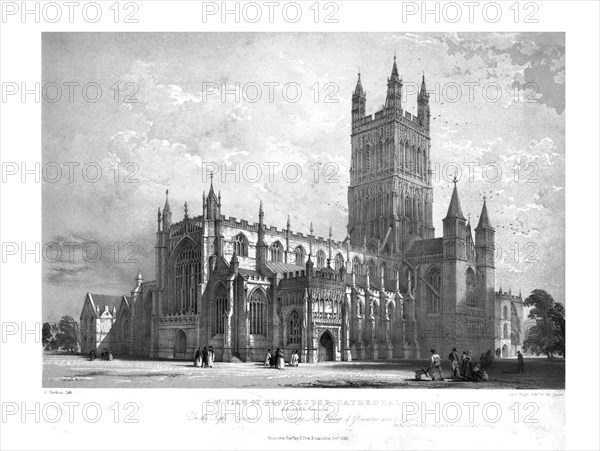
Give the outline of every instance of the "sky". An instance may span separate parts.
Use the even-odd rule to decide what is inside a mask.
[[[335,240],[346,236],[351,124],[351,98],[359,70],[367,98],[367,115],[382,108],[395,54],[404,83],[404,109],[416,114],[416,90],[424,73],[431,98],[431,151],[434,191],[433,220],[439,237],[456,173],[463,212],[476,225],[485,195],[497,242],[496,286],[525,296],[538,287],[545,289],[559,302],[565,302],[565,45],[563,33],[485,33],[481,34],[345,33],[44,33],[42,37],[42,134],[43,146],[42,223],[44,252],[43,277],[43,321],[57,321],[64,313],[79,318],[86,292],[118,295],[129,294],[139,269],[147,280],[154,280],[154,251],[157,209],[163,207],[167,188],[174,221],[182,219],[186,201],[191,217],[202,214],[202,193],[209,190],[209,171],[216,167],[214,187],[221,192],[223,214],[257,223],[259,203],[264,202],[265,223],[283,229],[289,214],[292,230],[307,233],[312,220],[316,236],[326,236],[331,226]]]

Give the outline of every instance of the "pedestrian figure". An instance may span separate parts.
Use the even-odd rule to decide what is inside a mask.
[[[451,363],[451,373],[450,378],[454,380],[458,378],[459,376],[459,359],[456,348],[453,348],[451,353],[450,353],[448,357]]]
[[[265,359],[264,365],[267,366],[271,366],[271,360],[272,358],[271,351],[270,348],[267,352]]]
[[[208,351],[208,367],[211,368],[213,367],[214,360],[215,354],[213,349],[212,346],[209,346]]]
[[[293,350],[291,358],[290,366],[294,367],[298,367],[298,352]]]
[[[95,350],[91,350],[90,353],[90,361],[95,361],[97,357],[96,354]]]
[[[462,369],[461,374],[463,378],[468,379],[470,377],[472,370],[472,364],[471,362],[472,354],[470,350],[469,350],[464,353],[463,352],[462,365]]]
[[[479,366],[483,371],[486,368],[485,363],[485,355],[483,352],[480,357]]]
[[[521,373],[524,374],[524,359],[522,353],[519,351],[517,351],[517,358],[518,364],[517,369],[517,373]]]
[[[107,356],[107,360],[110,361],[112,361],[113,360],[113,356],[112,351],[108,350]]]
[[[207,368],[208,366],[208,352],[207,347],[204,347],[202,353],[202,362],[201,367],[203,368]]]
[[[435,373],[433,372],[437,372],[440,380],[444,380],[441,369],[441,360],[440,355],[436,353],[435,349],[431,349],[431,364],[429,369],[428,372],[433,382],[435,379]]]
[[[102,354],[101,355],[101,359],[104,361],[108,360],[108,352],[107,348],[103,348]]]
[[[280,348],[277,348],[276,357],[276,367],[281,370],[283,370],[285,365],[285,362],[283,352]]]
[[[201,363],[201,352],[200,347],[196,352],[194,358],[194,365],[195,367],[199,367]]]

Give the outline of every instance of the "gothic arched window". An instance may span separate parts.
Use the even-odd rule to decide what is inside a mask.
[[[358,257],[354,257],[352,261],[352,269],[356,274],[360,274],[360,261]]]
[[[368,269],[370,277],[372,277],[376,276],[376,265],[374,260],[369,260],[367,264]]]
[[[250,321],[250,334],[267,336],[267,301],[264,293],[260,290],[255,290],[250,297],[249,305]]]
[[[412,217],[411,207],[412,203],[409,196],[406,196],[405,199],[405,217],[410,220]]]
[[[280,242],[276,241],[271,245],[270,250],[270,260],[273,262],[282,262],[283,258],[283,248]]]
[[[295,257],[295,264],[299,266],[300,266],[304,265],[305,261],[305,252],[303,247],[301,246],[297,246],[294,251]]]
[[[439,268],[434,266],[429,271],[427,274],[426,280],[431,287],[428,287],[427,292],[428,292],[427,301],[427,313],[433,313],[435,314],[440,313],[441,309],[439,292],[440,292],[441,281],[441,277]],[[432,286],[436,292],[431,289]]]
[[[504,339],[508,339],[509,337],[508,329],[508,325],[506,322],[503,326],[503,337]]]
[[[504,306],[503,309],[503,319],[508,319],[508,310],[507,306]]]
[[[338,271],[341,269],[344,263],[344,260],[341,254],[339,252],[335,257],[335,270]]]
[[[218,290],[214,302],[214,316],[213,320],[214,326],[214,335],[220,335],[224,334],[225,330],[225,320],[227,308],[227,296],[225,288],[222,285]]]
[[[234,250],[237,255],[241,257],[248,257],[248,240],[244,234],[240,233],[240,234],[236,235],[233,240]]]
[[[383,169],[384,165],[384,148],[382,140],[379,144],[379,168],[382,169]]]
[[[476,305],[475,292],[475,275],[474,271],[470,268],[468,268],[466,274],[466,280],[467,302],[468,305]]]
[[[317,269],[321,269],[321,268],[325,267],[325,263],[326,257],[325,252],[321,250],[320,249],[317,253],[316,258],[317,256]]]
[[[366,172],[370,172],[371,166],[371,154],[370,156],[371,151],[370,146],[368,146],[366,147],[365,158],[365,170]]]
[[[289,317],[289,322],[288,327],[289,325],[288,333],[289,337],[288,342],[290,344],[301,344],[301,331],[299,315],[294,309]]]
[[[201,284],[201,255],[200,248],[196,245],[183,249],[178,256],[175,265],[175,297],[176,301],[175,310],[184,312],[191,311],[195,312],[196,306],[197,286]]]

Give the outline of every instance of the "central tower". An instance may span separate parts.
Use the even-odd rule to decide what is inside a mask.
[[[348,190],[349,215],[348,232],[351,244],[358,247],[365,245],[369,252],[397,253],[402,251],[407,240],[412,237],[433,238],[435,231],[432,222],[433,190],[431,180],[430,155],[430,121],[429,98],[423,76],[418,97],[416,116],[402,110],[402,93],[403,83],[394,57],[391,75],[388,79],[386,100],[383,109],[372,115],[366,115],[366,94],[362,86],[360,72],[352,100],[352,119],[350,184]]]

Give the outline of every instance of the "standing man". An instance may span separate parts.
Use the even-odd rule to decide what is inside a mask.
[[[453,348],[451,353],[449,355],[449,359],[451,363],[451,374],[450,378],[454,380],[458,378],[459,374],[459,359],[456,348]]]
[[[433,382],[435,378],[434,372],[437,371],[440,380],[444,380],[441,370],[441,360],[440,355],[436,353],[435,349],[431,349],[431,365],[428,371],[429,374]]]
[[[518,359],[517,373],[521,373],[524,374],[524,359],[522,353],[519,351],[517,351],[517,361]]]

